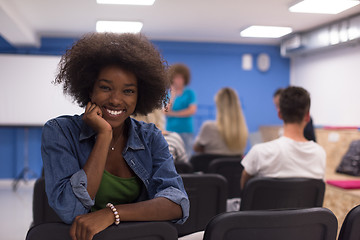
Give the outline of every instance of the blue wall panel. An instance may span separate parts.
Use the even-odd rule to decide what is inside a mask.
[[[24,177],[25,179],[32,178],[40,176],[41,172],[42,164],[40,147],[41,137],[41,127],[0,127],[0,161],[1,165],[0,170],[0,178],[11,178]],[[30,170],[24,172],[22,170]]]
[[[16,150],[15,145],[16,147],[16,140],[15,129],[13,128],[1,127],[0,130],[0,174],[1,178],[12,178],[16,173],[13,167],[17,165],[14,163],[15,159]]]

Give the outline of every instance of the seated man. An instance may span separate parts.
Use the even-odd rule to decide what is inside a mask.
[[[312,140],[315,142],[316,142],[316,138],[314,129],[313,122],[311,117],[310,115],[310,119],[306,125],[304,129],[304,137],[308,140]],[[273,96],[273,101],[277,110],[278,111],[279,111],[279,107],[280,97],[281,94],[284,89],[282,88],[280,88],[276,90]],[[279,136],[282,136],[283,134],[283,129],[281,128],[279,132]]]
[[[309,111],[310,107],[310,98],[309,94],[305,89],[298,87],[288,87],[281,93],[280,102],[280,107],[278,113],[279,117],[284,121],[284,132],[282,137],[272,141],[255,145],[244,158],[241,163],[244,168],[241,179],[241,188],[243,189],[247,181],[254,176],[259,177],[273,177],[277,178],[296,177],[302,177],[318,179],[323,179],[325,174],[326,153],[322,147],[313,141],[309,141],[305,138],[303,133],[306,125],[310,119]]]

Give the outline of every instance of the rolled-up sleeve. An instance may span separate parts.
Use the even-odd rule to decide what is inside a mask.
[[[173,187],[170,187],[158,193],[155,195],[155,199],[157,197],[163,197],[168,199],[179,205],[182,209],[182,216],[184,216],[180,219],[175,221],[174,222],[178,224],[183,224],[189,216],[190,205],[189,202],[188,196],[178,189]]]
[[[87,185],[87,177],[85,173],[82,169],[74,151],[74,144],[70,141],[75,141],[60,127],[56,120],[53,119],[47,122],[44,126],[42,132],[42,138],[41,151],[45,176],[46,189],[46,193],[48,197],[49,204],[63,221],[68,224],[72,223],[75,217],[82,214],[88,213],[94,202],[90,197],[86,189]]]
[[[89,209],[93,206],[95,201],[91,199],[91,198],[87,190],[87,177],[85,171],[82,169],[77,172],[71,176],[70,180],[73,191],[75,195],[84,206],[85,208]]]

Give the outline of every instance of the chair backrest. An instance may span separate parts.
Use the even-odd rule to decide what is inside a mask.
[[[223,176],[227,179],[228,185],[228,198],[240,198],[241,194],[240,182],[241,176],[243,170],[243,166],[240,163],[242,159],[242,157],[233,157],[231,158],[218,158],[213,160],[210,164],[208,170],[209,173],[215,173],[219,174]]]
[[[42,178],[37,179],[34,186],[33,199],[33,221],[32,225],[38,225],[43,223],[58,222],[62,222],[62,221],[55,212],[49,205],[48,203],[48,199],[45,190],[45,181],[44,177],[40,177]]]
[[[358,205],[350,210],[346,216],[342,225],[338,239],[339,240],[359,240],[360,238],[360,205]]]
[[[33,223],[27,234],[26,240],[62,240],[71,239],[69,235],[70,226],[62,222],[62,221],[48,203],[48,199],[45,190],[45,181],[43,176],[35,181],[33,199]],[[117,226],[112,226],[97,234],[93,239],[96,240],[164,240],[177,239],[178,235],[177,230],[172,223],[164,222],[134,222],[132,223],[122,223]]]
[[[99,233],[94,236],[93,240],[174,240],[178,239],[177,231],[173,224],[166,222],[123,222],[117,226],[112,225],[106,229]],[[69,233],[71,225],[68,225],[64,223],[46,223],[39,225],[35,226],[28,231],[26,238],[26,240],[71,240]]]
[[[247,210],[285,209],[320,207],[322,207],[324,197],[325,187],[324,181],[319,179],[299,178],[259,178],[251,178],[246,184],[242,192],[240,207],[240,211]]]
[[[239,156],[229,155],[211,154],[195,154],[190,157],[190,160],[189,160],[193,167],[195,173],[196,172],[201,172],[206,173],[208,172],[208,168],[211,161],[218,158],[222,158],[241,157]]]
[[[193,172],[193,167],[191,163],[189,162],[175,162],[174,164],[176,169],[179,174],[182,173],[193,173],[194,171]]]
[[[206,225],[212,218],[218,214],[226,211],[227,187],[227,183],[226,179],[222,176],[218,174],[181,174],[184,184],[185,189],[188,195],[190,202],[190,215],[186,222],[182,225],[175,225],[178,231],[179,236],[181,236],[195,232],[204,230]]]
[[[337,231],[337,218],[331,211],[325,208],[306,208],[308,209],[285,210],[277,210],[247,211],[229,212],[221,214],[212,219],[206,227],[203,240],[252,240],[256,239],[277,240],[335,240]]]

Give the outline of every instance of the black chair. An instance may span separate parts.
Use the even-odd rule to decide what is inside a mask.
[[[240,207],[240,211],[247,210],[285,209],[301,208],[322,207],[324,197],[325,187],[324,181],[319,179],[299,178],[259,178],[251,178],[246,184],[242,192]]]
[[[178,239],[177,231],[173,224],[166,222],[127,222],[125,223],[121,223],[117,226],[112,225],[103,231],[99,233],[94,236],[93,240],[173,240]],[[71,240],[69,233],[71,225],[68,225],[64,223],[45,223],[33,227],[28,231],[27,235],[26,240]]]
[[[218,158],[223,158],[242,157],[240,156],[229,155],[211,154],[195,154],[190,157],[190,160],[189,160],[193,167],[194,172],[199,172],[208,173],[208,168],[211,161]]]
[[[26,240],[63,240],[70,239],[69,231],[71,226],[62,222],[62,221],[55,212],[49,205],[47,196],[45,192],[45,181],[43,177],[35,182],[33,198],[33,222],[27,234]],[[94,240],[158,240],[177,239],[178,235],[177,230],[172,223],[166,222],[123,222],[117,226],[111,226],[103,231],[94,236]]]
[[[188,194],[190,202],[190,215],[186,222],[182,225],[175,225],[178,231],[179,236],[185,235],[199,231],[203,231],[206,225],[212,218],[218,214],[226,211],[227,187],[227,183],[226,179],[222,176],[217,174],[181,174],[187,194]]]
[[[229,212],[221,214],[212,219],[206,227],[203,240],[255,240],[259,239],[274,240],[335,240],[338,226],[336,217],[331,211],[325,208],[306,208],[308,209],[284,210],[274,210]]]
[[[62,221],[55,212],[49,205],[48,203],[48,199],[45,190],[45,181],[44,177],[40,177],[42,178],[37,179],[34,186],[33,199],[33,219],[32,226],[35,226],[44,223],[51,223],[58,222],[62,223]]]
[[[360,204],[349,211],[344,220],[343,224],[342,224],[338,240],[359,240],[360,238],[360,227],[359,229],[360,223]]]
[[[193,172],[193,167],[191,163],[189,162],[175,162],[174,164],[176,169],[179,174],[182,173],[193,173],[194,171]]]
[[[240,182],[241,176],[243,170],[243,166],[240,163],[242,159],[241,157],[233,158],[235,157],[231,158],[222,158],[214,159],[210,164],[208,170],[209,173],[215,173],[219,174],[223,176],[227,179],[228,185],[228,198],[240,198],[241,194]]]

